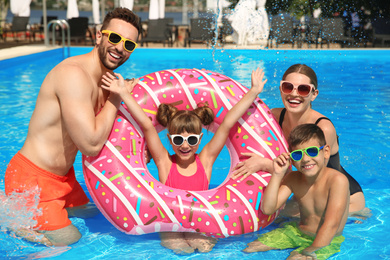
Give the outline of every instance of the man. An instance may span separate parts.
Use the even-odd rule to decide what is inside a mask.
[[[39,242],[47,245],[64,246],[77,242],[81,236],[80,232],[70,221],[68,216],[79,216],[84,217],[90,213],[91,207],[88,199],[75,177],[73,165],[78,151],[90,156],[96,155],[100,151],[110,132],[117,113],[121,100],[119,96],[101,88],[101,79],[103,74],[110,73],[128,60],[135,47],[140,29],[140,21],[139,17],[126,8],[117,8],[105,16],[101,30],[96,33],[96,45],[92,51],[86,54],[68,58],[51,70],[44,80],[37,98],[36,106],[31,118],[27,136],[24,144],[20,151],[13,157],[8,166],[5,177],[5,190],[8,195],[13,192],[26,192],[37,187],[41,190],[38,207],[42,211],[41,215],[36,217],[37,225],[29,230],[17,230],[16,233],[31,241]]]

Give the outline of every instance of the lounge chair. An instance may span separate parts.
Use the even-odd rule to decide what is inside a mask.
[[[84,41],[85,46],[87,43],[87,41],[91,41],[91,44],[94,45],[94,41],[92,37],[92,33],[89,30],[89,18],[87,17],[79,17],[75,18],[72,18],[67,20],[70,30],[70,40],[75,42],[77,45],[79,41]]]
[[[211,44],[214,39],[215,25],[215,24],[211,18],[192,18],[190,21],[190,29],[187,33],[187,36],[184,43],[184,47],[188,46],[190,47],[191,42],[195,41],[206,42],[207,44]]]
[[[268,46],[272,48],[273,42],[275,42],[276,48],[277,48],[279,44],[284,43],[291,43],[293,48],[296,43],[298,47],[299,45],[300,47],[300,38],[298,37],[297,30],[294,26],[294,22],[293,18],[285,15],[279,15],[273,17],[271,21],[271,25],[269,37]]]
[[[8,34],[9,33],[11,33],[14,38],[15,42],[16,41],[20,40],[18,39],[19,33],[24,33],[25,37],[29,39],[31,41],[32,36],[31,31],[27,28],[29,21],[30,17],[14,16],[13,18],[11,27],[8,29],[4,29],[3,31],[4,41],[5,41]]]
[[[385,46],[385,41],[389,42],[390,40],[390,19],[381,18],[377,18],[372,22],[373,30],[373,47],[377,46],[377,42],[379,42],[381,47]]]
[[[162,19],[149,20],[148,23],[148,27],[146,32],[146,36],[141,39],[141,45],[142,47],[144,43],[146,43],[146,47],[149,42],[162,42],[164,47],[167,42],[168,46],[172,46],[173,44],[172,38],[172,34],[169,23],[170,24],[174,23],[173,22],[173,18],[160,18]]]
[[[308,44],[309,49],[310,47],[311,44],[315,44],[317,49],[319,44],[320,32],[321,27],[320,20],[319,18],[310,18],[310,20],[308,24],[307,25],[305,37],[305,40]]]
[[[41,16],[40,24],[35,24],[32,29],[32,37],[36,40],[38,34],[39,39],[43,37],[44,29],[44,25],[43,16]],[[49,24],[49,22],[53,20],[57,20],[58,18],[58,16],[48,16],[46,17],[47,21],[47,24]]]
[[[320,33],[321,42],[320,44],[321,48],[324,43],[327,43],[329,49],[331,43],[339,43],[343,49],[345,45],[350,46],[354,44],[354,39],[355,38],[351,37],[351,33],[350,29],[346,29],[344,23],[343,19],[339,17],[335,17],[337,18],[325,18],[321,19],[321,23],[322,25]]]

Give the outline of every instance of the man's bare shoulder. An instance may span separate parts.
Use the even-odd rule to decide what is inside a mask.
[[[83,86],[84,88],[89,86],[93,86],[92,81],[91,71],[88,67],[89,61],[85,56],[75,56],[77,57],[72,57],[65,60],[58,64],[49,74],[47,78],[51,83],[55,83],[56,86],[70,86],[68,87],[75,86]]]
[[[86,63],[87,65],[88,61],[86,57],[80,56],[74,56],[76,57],[71,57],[66,59],[57,65],[53,70],[56,74],[68,74],[69,72],[76,73],[84,74],[88,74],[88,72],[86,68]]]

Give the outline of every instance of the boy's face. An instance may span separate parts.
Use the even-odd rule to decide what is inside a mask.
[[[318,155],[313,157],[307,154],[304,149],[315,146],[320,148],[321,147],[317,139],[313,138],[307,142],[299,144],[295,147],[293,147],[293,151],[303,149],[303,155],[301,160],[297,161],[292,160],[293,165],[297,168],[297,170],[303,174],[308,177],[317,175],[322,168],[326,166],[325,164],[328,160],[330,156],[330,145],[325,145],[322,149],[318,151]]]

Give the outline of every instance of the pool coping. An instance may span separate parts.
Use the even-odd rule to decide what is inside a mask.
[[[60,48],[62,47],[58,46],[54,46],[56,47],[51,46],[39,45],[30,45],[26,46],[20,46],[3,49],[0,50],[0,61],[8,59],[37,53]]]

